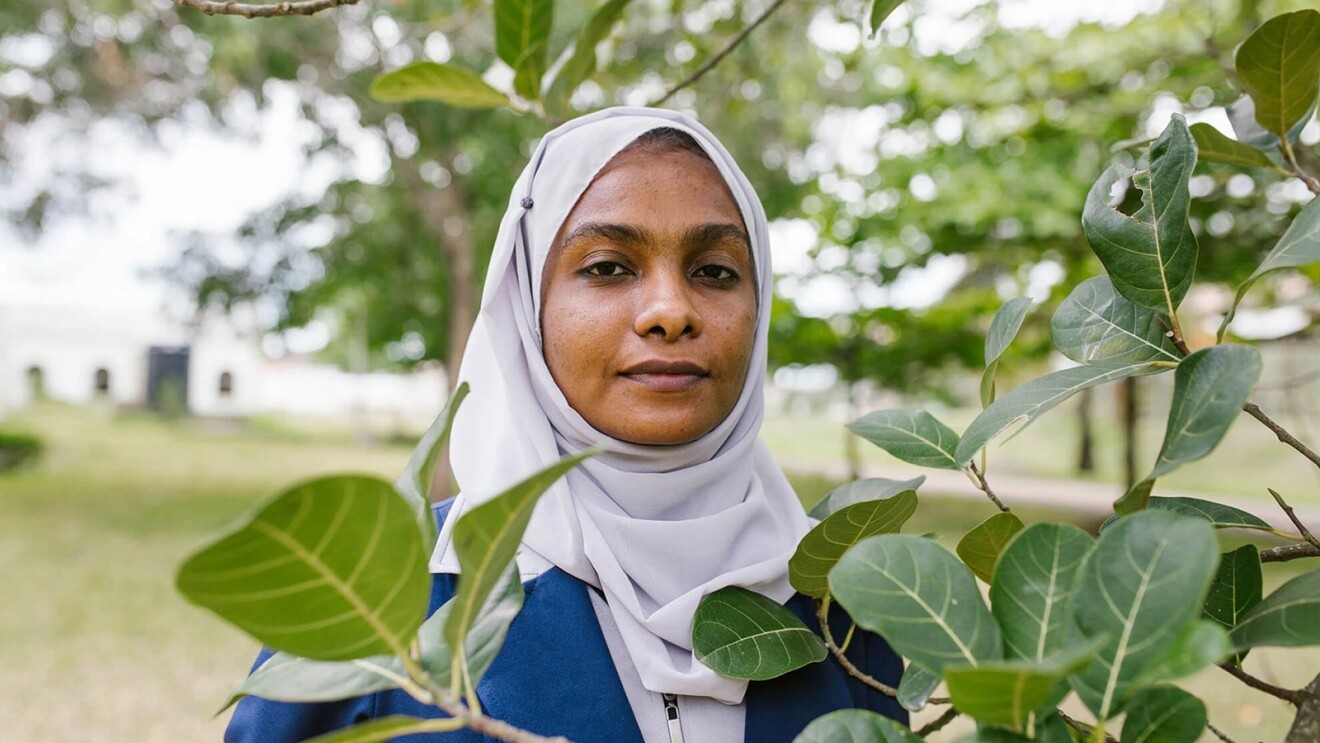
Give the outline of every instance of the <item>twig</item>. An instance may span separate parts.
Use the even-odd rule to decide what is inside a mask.
[[[828,613],[830,601],[828,596],[822,601],[818,602],[818,615],[822,636],[828,649],[848,674],[861,681],[866,685],[879,691],[887,696],[896,698],[898,693],[896,688],[883,683],[856,667],[846,656],[833,639],[828,623]],[[927,704],[950,704],[950,699],[933,697],[927,700]]]
[[[951,707],[937,718],[915,732],[917,736],[922,738],[943,728],[959,715],[958,709]]]
[[[1218,729],[1214,725],[1207,722],[1208,729],[1222,741],[1225,743],[1236,743],[1234,740]]]
[[[723,48],[707,60],[691,75],[667,91],[659,99],[647,105],[651,107],[658,107],[666,102],[679,91],[693,84],[730,53],[773,13],[781,7],[788,0],[774,0],[774,2],[769,6]]]
[[[1318,541],[1296,515],[1293,508],[1284,500],[1280,494],[1271,488],[1267,489],[1298,530],[1302,538],[1307,542],[1318,549],[1320,549],[1320,541]]]
[[[1174,328],[1164,333],[1172,342],[1177,349],[1184,357],[1188,356],[1191,352],[1181,335],[1177,320],[1172,320]]]
[[[1070,717],[1060,709],[1055,712],[1064,723],[1081,734],[1085,737],[1089,738],[1093,732],[1094,728],[1092,726]],[[1106,743],[1117,743],[1119,742],[1107,733],[1105,735]]]
[[[970,462],[967,471],[970,476],[974,476],[973,483],[979,489],[986,494],[995,505],[1004,513],[1011,513],[1010,509],[998,498],[990,486],[982,471],[976,466],[975,462]]]
[[[1320,557],[1320,550],[1308,543],[1295,544],[1265,549],[1260,550],[1260,558],[1262,563],[1285,562],[1296,559],[1315,557]]]
[[[252,4],[236,2],[232,0],[172,0],[177,6],[196,9],[207,15],[228,15],[241,16],[249,19],[293,16],[297,15],[308,16],[337,7],[356,4],[360,0],[299,0],[271,3]]]
[[[1313,194],[1320,196],[1320,182],[1300,167],[1292,147],[1285,137],[1281,143],[1281,149],[1285,159],[1292,168],[1293,174],[1302,181]]]
[[[1287,689],[1271,684],[1253,676],[1232,663],[1223,663],[1218,666],[1249,687],[1283,700],[1296,706],[1302,703],[1302,693],[1296,690]]]
[[[1284,428],[1268,416],[1254,403],[1248,402],[1243,406],[1243,410],[1259,421],[1273,432],[1279,440],[1295,449],[1318,467],[1320,467],[1320,456],[1295,438]]]

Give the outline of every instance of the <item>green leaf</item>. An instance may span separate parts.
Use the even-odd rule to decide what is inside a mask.
[[[506,107],[513,108],[513,103],[507,96],[491,87],[475,73],[457,66],[426,61],[414,63],[393,71],[381,74],[372,83],[370,95],[377,100],[388,103],[400,103],[416,101],[435,101],[456,107],[473,109]]]
[[[316,660],[347,660],[382,654],[403,654],[426,613],[430,586],[422,540],[413,511],[386,481],[367,476],[337,476],[308,481],[276,496],[238,524],[231,532],[186,561],[177,575],[178,588],[189,600],[211,610],[271,648]]]
[[[1007,727],[1017,732],[1025,732],[1033,713],[1054,706],[1066,693],[1066,687],[1060,688],[1059,681],[1069,674],[1079,671],[1093,660],[1094,647],[1086,646],[1040,661],[1019,659],[986,663],[978,667],[949,667],[944,670],[944,679],[954,706],[962,713],[971,716],[979,722]]]
[[[1121,519],[1102,535],[1080,569],[1072,602],[1073,617],[1084,638],[1102,642],[1096,662],[1069,680],[1083,702],[1102,721],[1117,713],[1147,667],[1160,658],[1162,647],[1177,638],[1199,614],[1215,570],[1218,549],[1213,531],[1205,522],[1165,512],[1145,511]]]
[[[694,615],[692,627],[693,652],[697,660],[723,676],[739,679],[762,680],[774,678],[825,658],[827,651],[825,643],[790,611],[767,597],[744,588],[732,586],[718,590],[703,599]]]
[[[956,547],[957,554],[972,572],[979,578],[988,584],[992,583],[996,564],[1003,549],[1024,526],[1020,519],[1011,513],[1001,512],[993,515],[966,533]]]
[[[1320,88],[1320,13],[1312,9],[1276,16],[1267,21],[1247,38],[1237,50],[1235,64],[1240,82],[1255,104],[1255,120],[1265,129],[1281,139],[1288,136],[1289,130],[1305,117],[1309,118]]]
[[[1231,634],[1232,641],[1238,650],[1263,646],[1287,647],[1320,645],[1320,570],[1315,570],[1292,578],[1246,613]]]
[[[1067,524],[1034,524],[1021,532],[1003,552],[996,566],[990,593],[992,612],[1003,633],[1005,654],[1009,658],[1043,660],[1072,646],[1076,638],[1076,630],[1068,609],[1073,593],[1076,576],[1085,558],[1094,547],[1094,540],[1078,527]]]
[[[1203,615],[1228,630],[1232,630],[1249,610],[1261,602],[1263,593],[1263,583],[1261,562],[1257,548],[1253,545],[1247,544],[1235,550],[1222,554],[1218,569],[1203,607]]]
[[[463,382],[452,394],[444,408],[421,438],[412,453],[405,469],[395,481],[394,488],[412,507],[417,513],[427,551],[434,547],[437,534],[431,502],[431,488],[440,455],[452,429],[453,421],[462,402],[471,391],[467,382]]]
[[[852,743],[921,743],[921,739],[905,726],[869,710],[859,709],[845,709],[832,712],[816,719],[793,739],[793,743],[838,743],[843,740]]]
[[[1025,298],[1014,298],[1005,303],[996,313],[991,322],[985,342],[985,362],[987,367],[982,377],[980,389],[983,406],[988,406],[993,401],[995,394],[995,377],[998,361],[1019,331],[1030,305],[1030,300]]]
[[[465,647],[465,637],[471,629],[482,606],[515,556],[533,509],[540,496],[566,473],[582,461],[599,452],[600,448],[596,447],[576,455],[569,456],[513,485],[491,500],[472,509],[461,517],[454,529],[453,539],[462,574],[449,616],[444,627],[445,640],[449,648]]]
[[[956,433],[925,411],[900,410],[884,410],[869,414],[847,425],[848,429],[894,456],[904,461],[921,466],[946,469],[962,469],[954,460],[953,453],[958,444],[958,437]]]
[[[1023,422],[1023,428],[1042,414],[1084,389],[1127,377],[1158,372],[1162,370],[1148,362],[1105,362],[1066,369],[1024,383],[998,399],[978,415],[969,426],[958,441],[953,460],[960,466],[965,465],[993,438],[1017,422]]]
[[[941,682],[940,675],[916,663],[909,662],[898,686],[896,699],[903,708],[913,712],[922,710],[926,705],[929,699]]]
[[[911,535],[881,535],[865,539],[846,553],[828,576],[831,593],[858,625],[882,635],[899,654],[938,673],[948,664],[973,665],[1002,658],[999,630],[982,600],[974,578],[954,556],[931,540]]]
[[[1197,147],[1199,160],[1235,165],[1273,169],[1275,165],[1261,150],[1228,137],[1209,124],[1201,122],[1191,125],[1190,130]]]
[[[1115,504],[1115,511],[1120,514],[1130,513],[1147,507],[1151,483],[1185,464],[1205,457],[1216,447],[1236,419],[1262,372],[1260,355],[1254,348],[1233,343],[1203,349],[1185,358],[1176,369],[1172,405],[1169,415],[1163,444],[1151,473]]]
[[[394,715],[360,723],[351,727],[308,739],[305,743],[385,743],[403,735],[448,732],[460,729],[464,726],[462,721],[450,718],[428,719],[399,715]]]
[[[868,478],[847,483],[833,490],[814,506],[809,513],[810,517],[822,520],[844,507],[865,501],[885,499],[907,491],[915,492],[926,480],[926,476],[922,475],[910,480],[897,480],[882,478]]]
[[[915,492],[908,490],[883,500],[867,501],[848,506],[834,513],[817,525],[803,537],[789,563],[789,581],[800,593],[823,599],[829,592],[828,573],[847,550],[864,538],[883,533],[896,533],[915,511],[917,503]]]
[[[281,652],[271,656],[239,685],[221,710],[222,712],[245,696],[256,696],[273,701],[290,702],[321,702],[336,701],[398,687],[408,678],[400,660],[393,656],[384,655],[347,661],[315,661]]]
[[[577,88],[595,71],[597,64],[596,48],[620,18],[630,0],[607,0],[592,16],[577,37],[571,57],[559,70],[552,85],[553,95],[563,100],[567,100]]]
[[[1079,283],[1059,306],[1051,320],[1051,335],[1054,346],[1068,358],[1083,364],[1110,362],[1178,361],[1181,357],[1166,332],[1172,326],[1166,315],[1139,306],[1118,295],[1108,277],[1098,276]]]
[[[1275,270],[1300,267],[1320,260],[1320,197],[1308,203],[1297,216],[1275,246],[1256,270],[1238,289],[1233,302],[1219,329],[1218,336],[1221,340],[1235,315],[1237,307],[1247,292],[1260,277]]]
[[[494,0],[495,42],[497,56],[516,71],[528,51],[540,45],[539,69],[545,70],[546,45],[549,39],[554,13],[554,0]]]
[[[541,96],[541,81],[546,69],[546,44],[543,40],[525,50],[515,66],[514,89],[519,95],[528,100],[538,100]]]
[[[1243,510],[1227,505],[1190,497],[1152,497],[1148,506],[1152,510],[1163,510],[1203,519],[1216,528],[1242,528],[1269,531],[1275,531],[1267,522]]]
[[[1214,622],[1200,619],[1184,626],[1174,639],[1163,645],[1134,681],[1134,686],[1146,686],[1180,679],[1219,663],[1232,654],[1232,648],[1227,633]]]
[[[1187,692],[1172,686],[1157,686],[1137,692],[1125,707],[1126,715],[1119,743],[1195,743],[1207,726],[1208,720],[1205,706],[1199,699]]]
[[[1188,222],[1190,199],[1187,183],[1196,163],[1196,150],[1184,118],[1176,113],[1168,126],[1149,149],[1149,167],[1132,173],[1120,165],[1111,165],[1089,191],[1083,214],[1083,228],[1091,247],[1104,265],[1116,290],[1135,304],[1157,312],[1174,313],[1191,284],[1197,257],[1197,242]],[[1120,180],[1130,175],[1142,195],[1142,207],[1130,217],[1110,205],[1111,191]]]
[[[504,642],[509,626],[523,606],[524,592],[516,561],[506,568],[466,636],[464,648],[464,659],[471,684],[475,687],[497,655]],[[454,603],[451,599],[438,609],[421,627],[418,632],[422,665],[430,678],[441,688],[456,686],[452,678],[453,654],[445,639],[444,631]]]
[[[903,0],[873,0],[870,15],[870,19],[871,37],[874,38],[883,22],[891,15],[893,11],[902,4]]]

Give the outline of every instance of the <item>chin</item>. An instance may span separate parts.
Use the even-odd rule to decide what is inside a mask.
[[[708,426],[688,420],[673,422],[665,421],[641,422],[634,419],[612,431],[601,430],[614,438],[634,444],[660,446],[684,444],[694,441],[714,428],[714,424]]]

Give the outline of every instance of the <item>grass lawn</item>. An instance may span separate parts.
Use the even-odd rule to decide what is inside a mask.
[[[337,428],[293,428],[266,421],[251,425],[186,420],[173,423],[99,408],[67,408],[47,404],[5,421],[5,429],[36,432],[46,440],[48,451],[38,466],[0,476],[0,580],[6,604],[0,621],[0,740],[95,743],[136,743],[219,740],[226,717],[211,718],[232,687],[245,674],[257,647],[253,641],[175,595],[173,572],[184,556],[264,496],[303,477],[333,472],[374,472],[392,479],[410,454],[407,444],[355,446]],[[1216,672],[1194,679],[1191,684],[1210,698],[1211,720],[1243,741],[1279,739],[1281,706]],[[908,531],[957,535],[991,513],[990,506],[926,494]],[[1298,685],[1320,665],[1316,651],[1253,652],[1247,666],[1272,681]],[[836,483],[819,476],[793,477],[805,501],[812,502]],[[795,458],[826,424],[804,423],[791,447]],[[1021,514],[1031,519],[1063,516],[1039,509]],[[767,433],[772,443],[785,432],[775,423]]]

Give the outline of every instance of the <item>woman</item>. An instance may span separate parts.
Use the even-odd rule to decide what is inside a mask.
[[[759,440],[772,276],[766,217],[751,185],[715,136],[687,115],[660,109],[612,108],[567,123],[546,135],[515,186],[489,269],[480,310],[459,374],[473,389],[454,423],[450,458],[463,495],[436,508],[442,527],[433,561],[433,610],[452,596],[459,567],[449,540],[462,512],[562,456],[604,442],[609,450],[577,467],[541,498],[517,558],[528,596],[500,654],[476,690],[487,714],[533,732],[588,742],[788,743],[811,719],[835,709],[860,705],[906,721],[906,714],[891,700],[848,676],[832,658],[771,681],[751,683],[721,677],[694,659],[689,638],[693,613],[703,596],[728,585],[744,586],[786,604],[815,627],[812,603],[789,586],[786,562],[811,524],[787,481]],[[400,692],[386,692],[331,705],[288,705],[248,697],[239,704],[226,737],[232,741],[288,741],[387,714],[434,714]],[[854,664],[895,686],[903,666],[881,638],[859,631],[847,650]],[[848,619],[831,616],[837,634],[847,631]],[[479,740],[462,730],[444,740]]]

